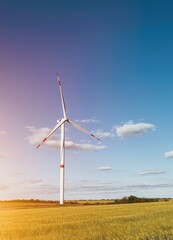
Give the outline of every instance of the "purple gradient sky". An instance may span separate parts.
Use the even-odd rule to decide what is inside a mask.
[[[62,116],[60,99],[56,76],[56,70],[60,75],[69,118],[77,122],[83,127],[100,135],[102,139],[101,144],[82,133],[67,126],[66,132],[68,144],[71,140],[71,148],[66,151],[66,199],[97,198],[116,198],[131,194],[147,197],[173,197],[172,173],[173,169],[173,163],[171,159],[173,155],[172,123],[173,117],[172,111],[173,63],[173,49],[172,45],[173,35],[173,3],[169,1],[96,1],[36,1],[2,0],[0,4],[0,150],[0,199],[26,198],[59,199],[59,150],[46,145],[35,151],[36,142],[42,135],[56,124],[56,120]],[[54,140],[60,139],[58,132]],[[166,151],[169,155],[170,159],[165,158]],[[76,150],[74,143],[79,144]],[[83,144],[91,150],[89,152]]]

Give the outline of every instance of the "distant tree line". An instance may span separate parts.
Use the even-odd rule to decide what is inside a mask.
[[[116,204],[122,204],[137,203],[152,202],[167,201],[171,200],[167,198],[150,198],[138,197],[131,195],[127,197],[123,197],[122,199],[115,199],[114,202]]]
[[[155,202],[168,201],[173,199],[171,198],[152,198],[138,197],[131,195],[130,196],[124,197],[121,199],[107,199],[95,200],[91,199],[87,200],[69,200],[65,201],[65,205],[100,205],[117,204],[123,204],[140,203],[151,202]],[[60,201],[50,200],[31,199],[16,199],[14,200],[0,200],[0,202],[9,202],[30,203],[53,204],[58,204],[59,202]]]
[[[14,203],[16,202],[19,203],[17,202],[26,203],[58,203],[58,201],[51,200],[47,200],[33,199],[16,199],[12,200],[0,200],[0,202],[10,202]]]

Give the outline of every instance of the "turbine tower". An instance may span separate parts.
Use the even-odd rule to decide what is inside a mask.
[[[64,97],[63,95],[62,88],[59,76],[57,73],[58,84],[59,86],[61,100],[63,113],[63,118],[57,120],[57,124],[56,125],[52,130],[42,141],[37,147],[37,148],[41,146],[56,130],[61,127],[61,137],[60,156],[60,204],[64,204],[64,179],[65,161],[65,123],[68,123],[74,127],[99,140],[101,140],[100,139],[96,137],[96,136],[78,125],[67,118],[67,114]]]

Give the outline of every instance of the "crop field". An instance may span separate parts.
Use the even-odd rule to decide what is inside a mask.
[[[165,202],[114,205],[92,205],[84,206],[80,205],[68,206],[59,206],[54,204],[32,203],[0,203],[0,240],[115,240],[173,240],[173,201]]]

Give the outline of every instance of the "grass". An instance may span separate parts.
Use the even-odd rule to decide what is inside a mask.
[[[47,205],[36,203],[0,203],[0,240],[173,240],[173,201],[168,202],[146,203],[118,205],[96,205],[59,207],[51,204]]]

